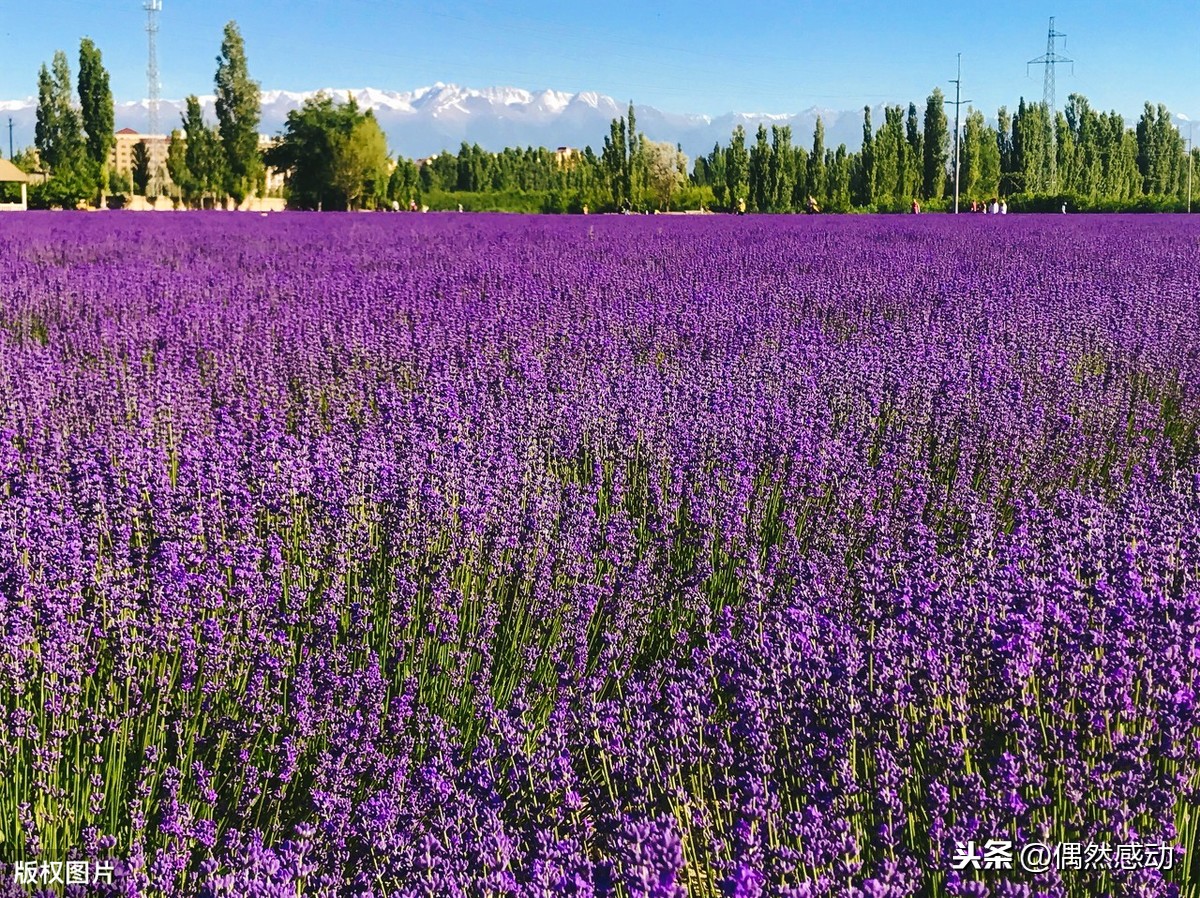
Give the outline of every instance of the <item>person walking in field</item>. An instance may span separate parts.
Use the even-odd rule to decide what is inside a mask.
[[[920,213],[920,205],[917,199],[913,198],[911,205],[912,214],[916,215]]]
[[[737,206],[737,215],[741,216],[745,214],[746,208],[746,203],[744,198],[739,198]]]
[[[1007,214],[1007,204],[1005,200],[1000,200],[1000,214]]]

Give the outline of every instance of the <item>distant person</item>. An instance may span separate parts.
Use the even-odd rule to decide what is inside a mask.
[[[990,214],[999,214],[1000,211],[998,199],[994,199],[991,201]]]
[[[1000,200],[1000,206],[999,210],[1000,214],[1007,214],[1007,204],[1005,200]]]
[[[819,213],[820,209],[815,199],[812,195],[808,195],[806,207],[809,214],[814,214]]]
[[[917,199],[913,198],[911,205],[911,210],[914,215],[920,213],[920,205]]]
[[[410,199],[409,207],[409,211],[414,212],[418,211],[418,208],[415,199]]]
[[[589,209],[587,204],[582,205],[582,214],[586,215],[589,214]]]
[[[1067,203],[1064,201],[1061,206],[1061,213],[1066,215],[1067,211]]]
[[[978,204],[976,200],[972,200],[971,205],[971,212],[974,213],[978,212]]]
[[[457,209],[460,214],[461,213],[465,210],[463,210],[463,206],[460,202],[457,206]]]
[[[396,212],[400,210],[400,206],[398,200],[393,200],[391,204],[392,211]]]
[[[737,214],[740,216],[745,214],[746,208],[746,203],[744,198],[739,198],[737,206]]]

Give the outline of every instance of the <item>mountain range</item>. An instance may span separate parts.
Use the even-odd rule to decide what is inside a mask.
[[[425,157],[446,149],[455,152],[463,140],[495,152],[507,146],[590,146],[599,154],[612,119],[626,112],[628,104],[595,92],[532,91],[511,87],[472,88],[440,83],[404,92],[373,88],[324,90],[335,98],[353,97],[361,108],[371,108],[388,136],[391,151],[411,157]],[[716,142],[727,143],[736,124],[744,125],[751,142],[759,123],[791,126],[794,143],[810,147],[817,116],[824,122],[828,148],[844,143],[853,151],[862,143],[862,112],[814,108],[782,114],[732,112],[717,116],[670,112],[635,103],[638,130],[651,139],[679,144],[691,158],[708,153]],[[262,133],[281,133],[288,114],[318,92],[262,91]],[[37,104],[33,98],[0,102],[0,116],[12,118],[18,147],[32,143]],[[143,100],[115,104],[116,128],[148,129],[148,103]],[[164,131],[179,126],[184,105],[182,100],[164,100],[160,102],[160,125]],[[212,96],[200,97],[210,121],[216,121]],[[873,122],[882,122],[882,105],[872,109]]]

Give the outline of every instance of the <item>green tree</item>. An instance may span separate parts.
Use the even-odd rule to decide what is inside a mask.
[[[826,154],[824,140],[824,123],[818,115],[814,129],[813,148],[808,160],[808,177],[807,181],[808,193],[815,199],[819,201],[825,197],[827,192],[827,175]]]
[[[88,157],[99,172],[99,190],[102,196],[107,192],[109,184],[109,155],[114,142],[114,107],[109,75],[103,64],[101,53],[90,38],[83,38],[80,45],[78,91],[81,109],[83,129],[86,133],[86,151]]]
[[[770,201],[771,210],[777,212],[788,212],[792,210],[792,195],[795,179],[795,158],[792,145],[792,135],[790,126],[772,125],[772,142],[769,171]]]
[[[625,175],[628,155],[625,119],[621,117],[612,120],[610,124],[610,133],[605,139],[601,157],[602,166],[612,199],[613,207],[620,208],[629,202],[628,184]],[[510,167],[506,165],[506,170]]]
[[[861,206],[870,206],[874,198],[874,138],[870,107],[863,105],[863,133],[862,144],[852,179],[852,196],[855,203]]]
[[[708,176],[708,183],[712,187],[716,203],[723,206],[728,204],[726,196],[727,187],[726,174],[726,152],[717,141],[714,146],[712,151],[707,158],[706,169]]]
[[[642,148],[642,137],[637,133],[634,105],[630,99],[627,115],[627,151],[625,159],[624,178],[624,193],[631,203],[635,205],[639,203],[644,183],[644,162]]]
[[[996,131],[987,126],[982,111],[968,109],[961,148],[960,193],[965,200],[987,200],[1000,194],[1000,154]]]
[[[736,208],[740,200],[749,200],[749,156],[746,146],[745,128],[739,124],[735,128],[725,155],[725,170],[726,200],[729,208]]]
[[[372,112],[368,110],[365,114],[358,114],[357,106],[352,99],[347,105],[354,119],[347,134],[338,133],[333,141],[334,153],[332,179],[333,186],[342,196],[348,209],[357,209],[366,201],[371,205],[385,193],[388,176],[389,155],[385,136]]]
[[[185,148],[184,158],[187,171],[186,187],[182,183],[186,200],[193,205],[215,205],[223,199],[228,182],[226,166],[228,157],[223,151],[220,134],[203,120],[203,109],[197,96],[191,95],[186,100],[186,109],[183,117]]]
[[[397,164],[390,175],[387,188],[389,199],[403,207],[416,200],[419,183],[419,174],[415,161],[408,159],[402,158],[397,160]]]
[[[912,199],[922,194],[924,184],[923,173],[923,137],[916,104],[909,102],[906,120],[906,151],[904,176],[905,182],[904,196]]]
[[[768,133],[764,124],[760,123],[757,130],[755,142],[750,150],[747,182],[750,207],[759,212],[767,212],[770,207],[770,189],[768,180],[771,154],[771,149],[768,139]]]
[[[925,199],[941,200],[945,190],[947,164],[949,156],[949,140],[948,123],[945,111],[945,99],[939,87],[934,89],[927,100],[924,118],[922,142],[922,192]]]
[[[646,141],[642,143],[646,171],[647,185],[660,209],[669,210],[672,197],[686,186],[687,158],[678,147],[666,142]]]
[[[390,186],[392,198],[399,199],[397,192],[407,190],[407,198],[456,184],[459,161],[454,154],[443,152],[418,167],[410,162],[394,185],[389,182],[386,140],[372,113],[362,113],[353,98],[338,104],[328,95],[321,93],[306,100],[302,107],[289,113],[281,140],[264,154],[267,164],[283,173],[287,185],[290,205],[304,209],[344,209],[376,202]],[[406,184],[403,179],[411,176],[411,181]]]
[[[226,191],[239,205],[259,179],[262,164],[258,146],[258,129],[260,118],[260,89],[258,83],[250,79],[244,43],[236,22],[231,21],[225,26],[215,79],[216,95],[215,103],[221,141],[226,159]]]
[[[905,204],[911,199],[907,175],[909,164],[902,106],[896,105],[885,107],[885,119],[874,141],[873,193],[876,204],[889,207]]]
[[[137,194],[145,196],[151,177],[151,156],[147,143],[143,140],[134,145],[132,150],[131,169],[133,186]],[[172,176],[175,180],[173,171]]]
[[[85,147],[79,113],[72,105],[71,73],[66,55],[61,51],[55,51],[51,71],[44,64],[39,71],[38,84],[38,104],[36,113],[35,144],[42,160],[53,171],[77,166],[84,157]]]
[[[1012,119],[1005,106],[1001,106],[997,113],[997,142],[1000,159],[1000,167],[1001,173],[999,185],[999,194],[1007,196],[1019,191],[1018,185],[1019,177],[1012,140]]]

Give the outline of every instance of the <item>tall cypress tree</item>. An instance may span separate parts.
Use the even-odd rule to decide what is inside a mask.
[[[86,133],[86,149],[88,158],[99,167],[99,187],[102,194],[107,192],[109,180],[109,154],[114,143],[114,109],[109,74],[103,65],[100,51],[90,38],[83,38],[80,46],[78,91],[81,108],[83,129]]]
[[[250,79],[243,40],[235,21],[231,21],[225,26],[215,79],[216,93],[216,111],[222,145],[227,161],[227,191],[238,204],[249,194],[259,177],[262,165],[258,147],[258,129],[260,118],[260,89],[258,83]]]

